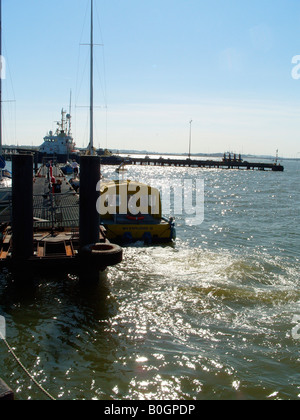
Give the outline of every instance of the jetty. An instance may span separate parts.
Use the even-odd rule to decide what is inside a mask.
[[[124,163],[127,165],[135,165],[175,167],[207,168],[224,169],[233,169],[256,170],[264,171],[269,170],[275,172],[284,172],[284,166],[278,163],[277,158],[275,162],[250,162],[242,159],[241,155],[238,156],[234,154],[225,154],[222,160],[188,158],[184,159],[180,158],[148,157],[136,157],[132,156],[124,157],[119,155],[103,156],[100,149],[97,153],[101,160],[101,165],[114,166],[118,166]],[[6,160],[11,160],[14,153],[15,154],[24,154],[26,153],[34,155],[35,164],[39,164],[43,163],[45,159],[51,159],[56,162],[65,163],[64,159],[57,155],[52,155],[52,156],[43,154],[36,148],[14,148],[4,147],[3,154]],[[76,154],[69,154],[69,160],[75,160],[79,163],[80,159],[80,155]]]
[[[262,171],[269,170],[276,172],[284,172],[284,167],[276,162],[272,163],[251,162],[245,161],[240,157],[242,156],[236,157],[237,156],[224,155],[224,158],[221,160],[202,160],[194,159],[186,158],[188,159],[166,158],[161,157],[157,158],[153,158],[147,157],[143,158],[137,157],[130,157],[126,158],[126,164],[132,165],[156,166],[161,167],[180,167],[203,168],[230,169],[258,170]]]
[[[59,166],[45,165],[38,169],[37,173],[33,177],[33,155],[14,155],[12,160],[13,166],[12,174],[13,178],[11,210],[2,219],[2,236],[0,244],[0,268],[6,267],[12,271],[60,269],[87,271],[91,268],[103,272],[107,267],[119,264],[122,260],[122,248],[109,242],[106,237],[105,230],[100,224],[100,217],[96,208],[96,203],[100,193],[95,189],[100,177],[100,159],[95,156],[81,156],[81,185],[79,195],[75,192],[62,172]]]

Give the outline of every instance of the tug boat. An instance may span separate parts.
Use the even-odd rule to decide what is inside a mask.
[[[40,146],[39,151],[42,156],[46,158],[51,158],[55,157],[58,162],[62,163],[67,161],[70,157],[70,155],[75,155],[80,153],[74,149],[76,145],[73,139],[71,132],[71,115],[66,113],[66,112],[63,108],[61,111],[61,121],[57,123],[57,129],[55,133],[51,130],[44,138],[44,143]]]
[[[168,219],[162,216],[162,207],[160,191],[157,189],[142,183],[126,180],[118,181],[101,181],[100,188],[100,198],[97,206],[101,219],[101,223],[106,230],[106,235],[108,239],[118,243],[130,243],[138,241],[142,241],[147,244],[158,243],[170,243],[176,239],[176,232],[174,218]]]

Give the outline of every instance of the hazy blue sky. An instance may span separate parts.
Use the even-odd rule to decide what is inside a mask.
[[[96,146],[123,149],[144,149],[161,152],[184,152],[188,150],[189,122],[192,118],[193,151],[210,153],[230,150],[239,153],[274,154],[278,147],[280,155],[300,157],[300,80],[292,79],[292,58],[300,53],[300,0],[95,0],[95,42],[105,46],[95,46],[95,107]],[[47,131],[54,128],[62,107],[68,109],[70,90],[73,98],[73,133],[78,146],[86,146],[88,142],[88,109],[83,107],[89,104],[88,75],[88,60],[89,48],[80,44],[89,42],[89,14],[90,0],[2,0],[3,16],[3,54],[7,62],[7,78],[3,82],[4,100],[16,100],[4,103],[4,142],[39,145]]]

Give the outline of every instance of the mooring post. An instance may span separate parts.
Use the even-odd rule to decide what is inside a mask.
[[[12,240],[13,246],[13,259],[18,260],[25,260],[32,256],[33,256],[33,155],[13,155],[12,160],[12,228],[13,236]]]
[[[37,174],[38,170],[38,154],[37,151],[34,155],[34,167],[35,175]]]
[[[100,195],[100,190],[97,191],[97,185],[100,179],[100,156],[82,156],[80,159],[80,206],[79,225],[80,245],[81,249],[88,245],[94,244],[99,242],[100,224],[100,216],[96,207],[98,199]]]

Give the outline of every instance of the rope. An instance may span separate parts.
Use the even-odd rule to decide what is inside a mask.
[[[0,338],[1,338],[16,361],[25,373],[36,386],[50,399],[54,401],[57,400],[41,386],[29,372],[24,366],[20,360],[16,355],[11,347],[0,331]]]

